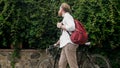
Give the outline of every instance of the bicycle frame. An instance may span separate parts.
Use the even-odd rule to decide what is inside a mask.
[[[109,60],[107,60],[104,56],[97,54],[93,54],[89,53],[89,47],[86,45],[80,45],[77,49],[77,53],[76,51],[77,55],[76,53],[77,57],[78,61],[77,59],[78,66],[79,68],[84,67],[82,68],[86,67],[84,68],[88,67],[85,65],[87,64],[89,68],[90,67],[95,68],[100,68],[101,67],[101,62],[100,65],[99,67],[99,63],[96,63],[96,58],[100,59],[101,61],[102,59],[102,62],[106,62],[102,64],[103,67],[104,65],[104,68],[111,68],[110,63],[109,65]],[[51,45],[48,49],[50,54],[54,59],[54,62],[52,64],[52,68],[56,68],[56,65],[59,59],[60,55],[60,50],[61,52],[60,48],[52,46]]]

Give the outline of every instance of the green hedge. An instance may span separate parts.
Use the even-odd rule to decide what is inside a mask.
[[[61,18],[57,16],[57,12],[59,9],[60,4],[63,2],[68,2],[71,6],[72,10],[72,14],[74,17],[75,18],[80,20],[85,26],[89,34],[89,41],[91,41],[93,45],[99,46],[102,47],[107,47],[114,48],[120,45],[120,24],[119,22],[120,18],[119,0],[77,0],[73,1],[67,0],[55,1],[57,0],[48,0],[50,1],[44,0],[39,0],[41,1],[35,0],[16,0],[12,1],[6,0],[1,0],[0,3],[0,43],[1,47],[3,44],[4,46],[14,44],[18,42],[22,42],[23,44],[23,46],[27,46],[39,48],[44,48],[49,45],[52,44],[58,39],[59,35],[60,34],[59,29],[56,28],[56,22],[60,21],[61,19]]]

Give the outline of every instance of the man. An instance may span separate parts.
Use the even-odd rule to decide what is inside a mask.
[[[55,45],[54,43],[55,46],[59,44],[60,44],[60,48],[62,48],[61,54],[59,62],[59,68],[66,68],[67,64],[68,63],[70,67],[71,68],[78,68],[76,54],[76,50],[78,46],[79,45],[74,44],[71,40],[69,34],[66,32],[69,31],[69,33],[70,33],[75,30],[75,26],[73,17],[70,15],[70,6],[66,3],[62,3],[58,12],[58,15],[63,17],[63,18],[62,22],[57,23],[57,28],[63,29],[62,30],[62,36],[61,34],[60,39]]]

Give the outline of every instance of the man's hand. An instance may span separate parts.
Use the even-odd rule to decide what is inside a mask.
[[[66,30],[65,25],[64,25],[61,23],[57,23],[57,27],[62,29],[65,30]]]
[[[57,28],[61,28],[62,24],[63,23],[57,23]]]
[[[55,47],[59,46],[57,45],[59,44],[54,44]]]

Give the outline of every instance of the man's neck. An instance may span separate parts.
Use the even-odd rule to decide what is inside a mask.
[[[62,15],[62,17],[64,17],[66,13],[67,13],[69,12],[63,12]]]

